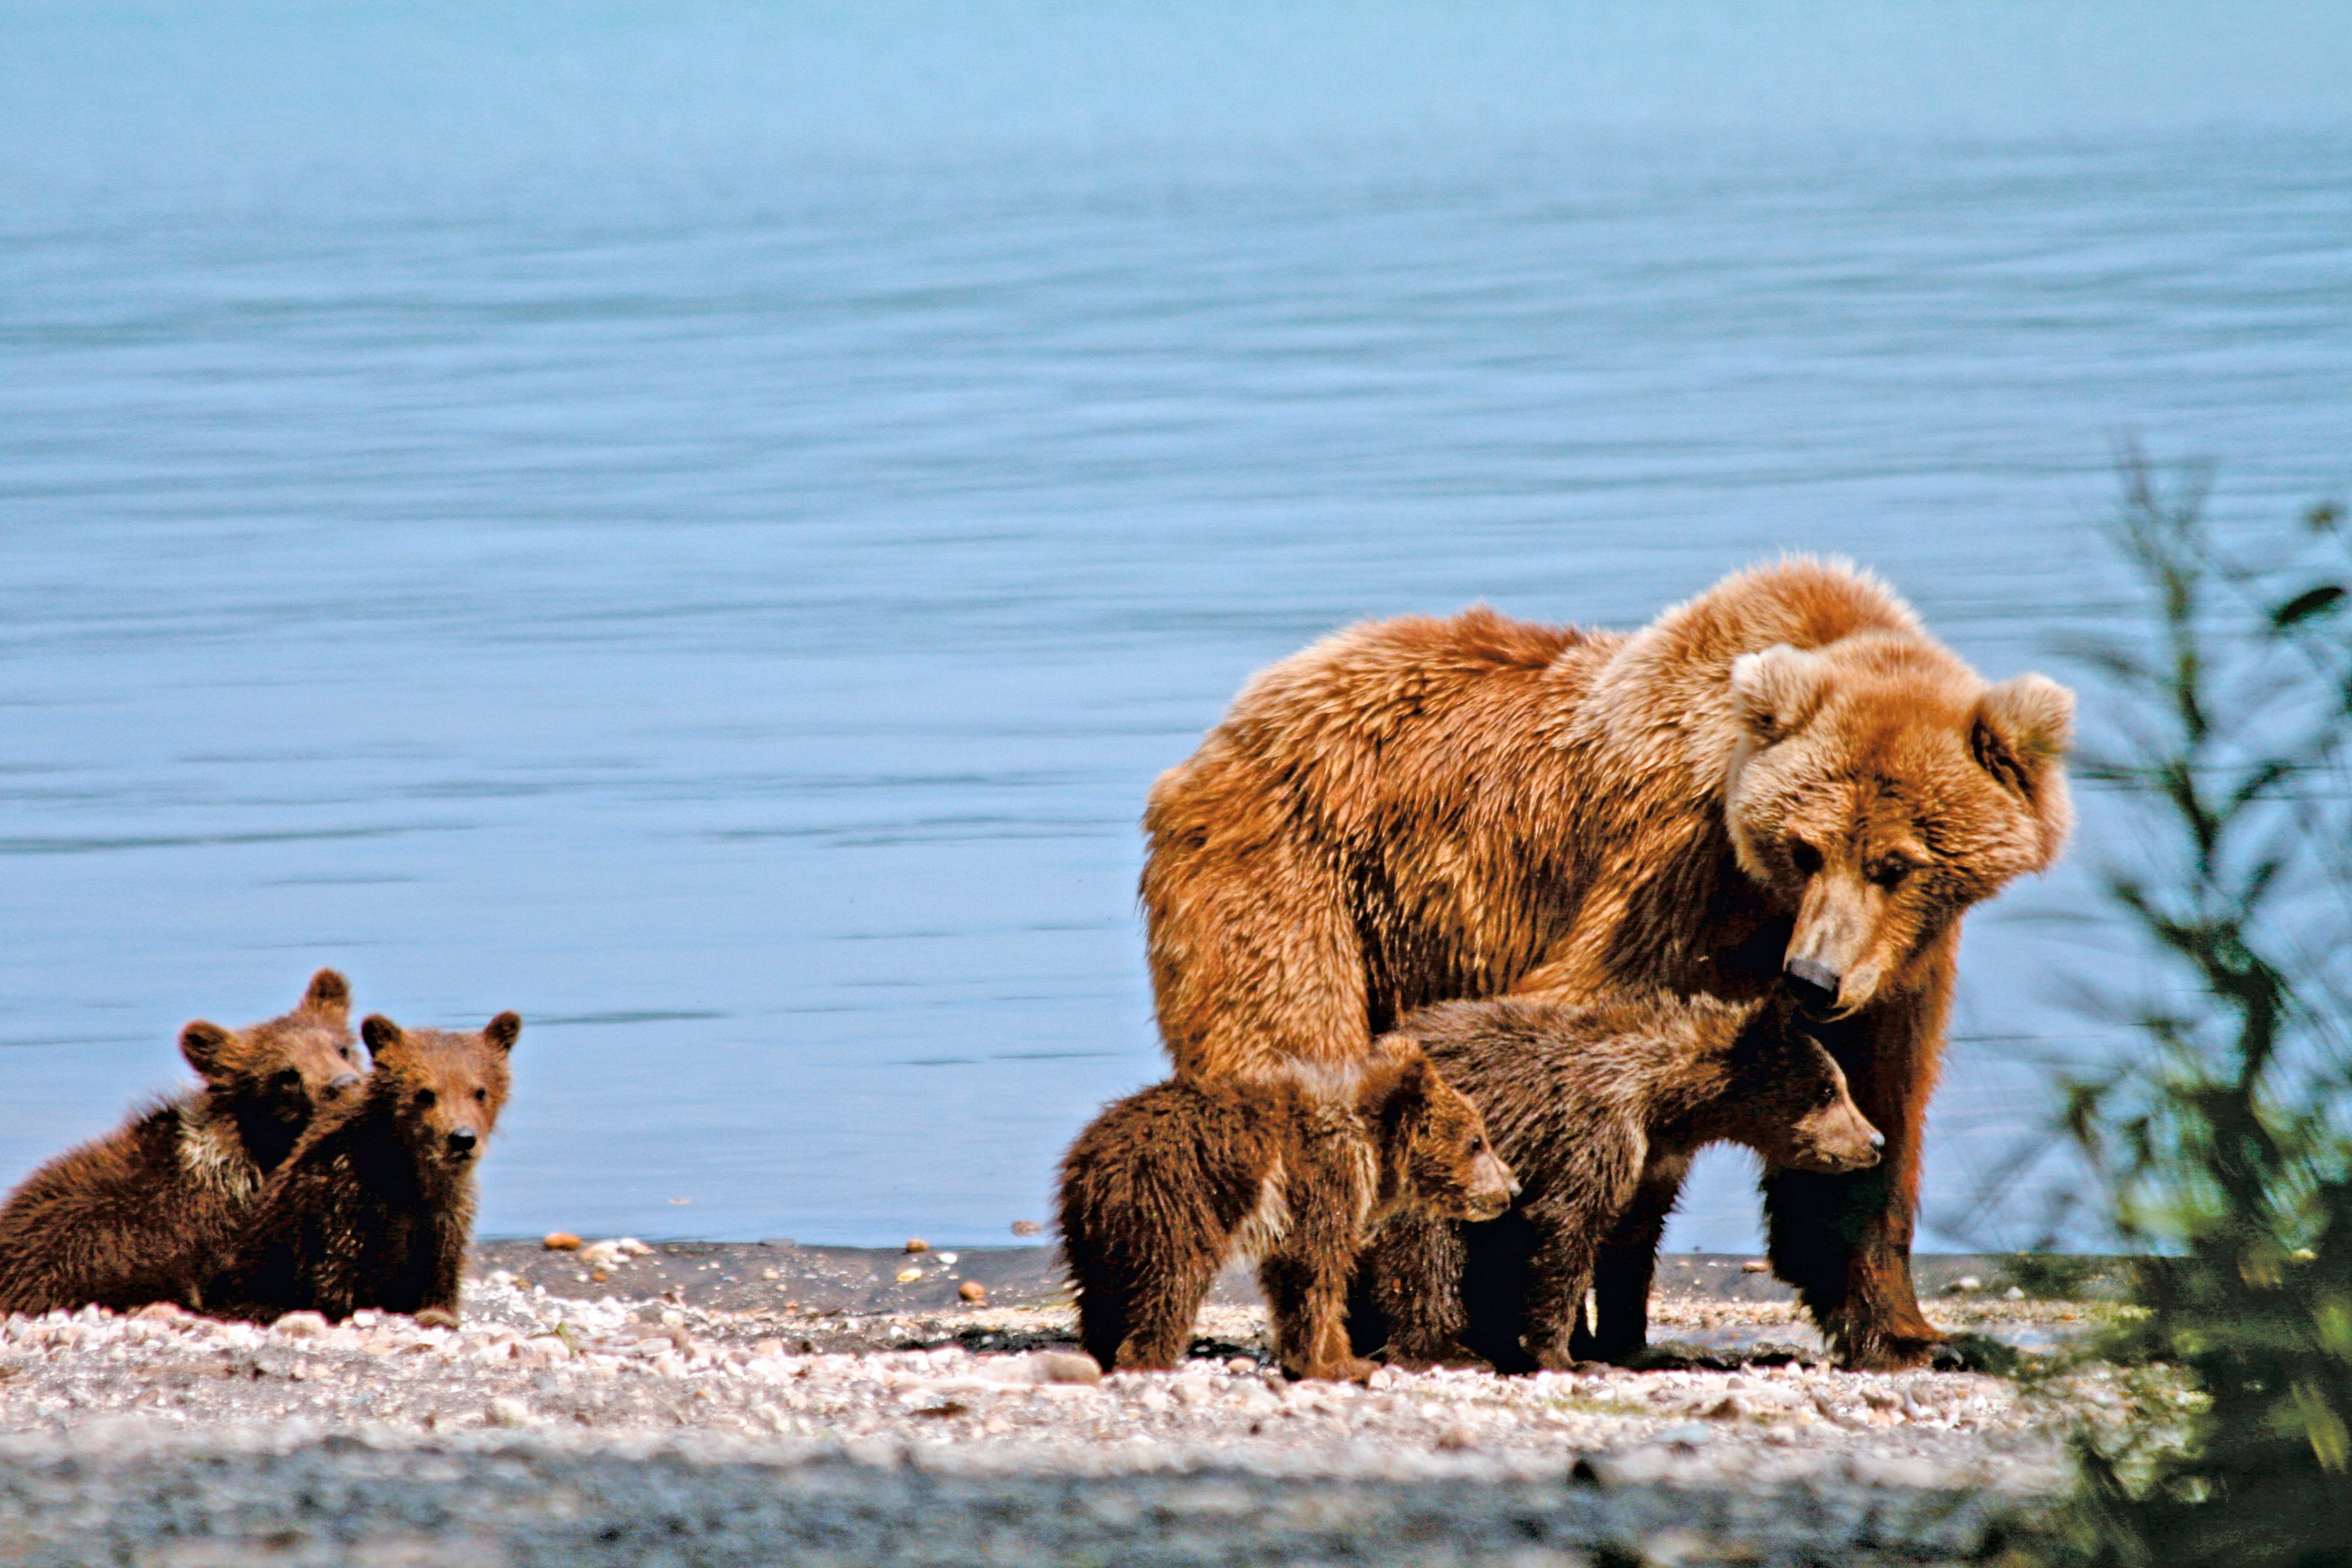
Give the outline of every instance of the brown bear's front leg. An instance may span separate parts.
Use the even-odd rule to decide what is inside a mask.
[[[1436,1366],[1485,1367],[1487,1363],[1461,1342],[1468,1321],[1462,1299],[1465,1250],[1455,1222],[1409,1209],[1391,1215],[1381,1226],[1366,1255],[1363,1271],[1370,1300],[1388,1327],[1384,1355],[1388,1364],[1417,1370]]]
[[[1647,1305],[1653,1287],[1657,1255],[1664,1226],[1676,1203],[1692,1160],[1689,1152],[1654,1149],[1643,1166],[1633,1196],[1597,1251],[1591,1269],[1595,1320],[1589,1333],[1578,1332],[1568,1348],[1574,1358],[1624,1363],[1646,1348]]]
[[[1580,1358],[1576,1334],[1582,1321],[1586,1295],[1592,1280],[1596,1252],[1591,1215],[1546,1205],[1524,1211],[1537,1236],[1528,1264],[1523,1348],[1540,1369],[1566,1371]]]
[[[1259,1279],[1276,1331],[1278,1352],[1285,1373],[1295,1379],[1361,1382],[1377,1369],[1375,1363],[1354,1356],[1347,1336],[1345,1312],[1349,1264],[1353,1261],[1293,1254],[1270,1255],[1260,1264]]]
[[[1945,1341],[1919,1310],[1908,1265],[1927,1107],[1933,1088],[1950,978],[1948,941],[1937,954],[1924,990],[1896,994],[1848,1026],[1823,1027],[1822,1038],[1845,1068],[1857,1107],[1886,1139],[1878,1166],[1845,1176],[1772,1170],[1764,1182],[1770,1257],[1776,1274],[1796,1287],[1843,1366],[1855,1370],[1897,1370],[1927,1364]]]

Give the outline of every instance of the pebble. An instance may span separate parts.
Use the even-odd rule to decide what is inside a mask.
[[[2002,1293],[2003,1299],[2011,1301],[2018,1301],[2025,1299],[2025,1293],[2020,1287],[2012,1285]]]
[[[575,1234],[562,1231],[546,1233],[542,1240],[542,1247],[551,1251],[579,1251],[583,1246],[582,1237]]]
[[[909,1255],[925,1253],[930,1250],[929,1243],[919,1237],[908,1239],[904,1245],[903,1251]]]
[[[530,1410],[520,1401],[509,1396],[498,1396],[489,1400],[485,1410],[485,1418],[490,1426],[505,1428],[520,1428],[531,1424]]]
[[[1770,1264],[1767,1259],[1757,1258],[1744,1261],[1741,1266],[1742,1272],[1748,1274],[1765,1274],[1770,1271]]]
[[[966,1280],[960,1285],[958,1293],[961,1300],[972,1304],[984,1304],[987,1299],[987,1288],[977,1280]]]
[[[1010,1228],[1012,1234],[1017,1237],[1033,1237],[1041,1234],[1042,1226],[1035,1221],[1024,1219],[1012,1222]]]
[[[895,1278],[899,1284],[911,1283],[920,1280],[924,1276],[921,1268],[909,1267],[898,1270]]]
[[[283,1314],[271,1326],[271,1331],[280,1337],[290,1339],[312,1339],[323,1337],[330,1331],[330,1325],[323,1314],[310,1310],[299,1310]]]
[[[1099,1386],[1103,1381],[1103,1374],[1098,1365],[1091,1356],[1077,1353],[1048,1352],[1038,1353],[1031,1359],[1036,1380],[1042,1384]]]

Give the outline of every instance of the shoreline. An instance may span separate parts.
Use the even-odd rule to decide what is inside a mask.
[[[1960,1563],[2067,1486],[2066,1433],[2137,1397],[2099,1368],[2035,1385],[1970,1373],[1847,1373],[1829,1369],[1790,1301],[1745,1299],[1771,1286],[1731,1258],[1676,1259],[1655,1306],[1656,1337],[1714,1347],[1715,1360],[1677,1371],[1591,1370],[1507,1378],[1471,1371],[1376,1373],[1370,1386],[1286,1383],[1273,1369],[1264,1310],[1229,1288],[1205,1311],[1190,1359],[1174,1373],[1104,1375],[1076,1353],[1047,1247],[895,1251],[768,1244],[668,1244],[594,1275],[584,1256],[510,1239],[477,1247],[457,1330],[366,1313],[336,1327],[301,1314],[268,1330],[160,1311],[0,1320],[0,1535],[26,1563],[412,1563],[505,1568],[669,1563],[1294,1564],[1332,1563]],[[1940,1300],[1939,1321],[2016,1340],[2082,1333],[2116,1310],[2095,1301],[2008,1300],[1982,1292]],[[955,1299],[963,1279],[989,1283],[985,1307]]]

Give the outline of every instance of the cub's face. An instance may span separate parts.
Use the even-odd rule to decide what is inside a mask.
[[[361,1084],[365,1066],[349,1023],[350,991],[342,976],[332,970],[320,970],[294,1010],[280,1017],[235,1032],[202,1020],[187,1025],[181,1035],[182,1054],[216,1096],[225,1097],[245,1113],[296,1132],[307,1125],[317,1107],[335,1102]]]
[[[1504,1214],[1521,1187],[1514,1174],[1491,1146],[1483,1115],[1470,1100],[1446,1083],[1424,1057],[1415,1054],[1404,1069],[1382,1118],[1388,1139],[1402,1149],[1402,1194],[1418,1207],[1445,1217],[1488,1221]]]
[[[1741,1046],[1740,1093],[1735,1098],[1745,1142],[1776,1165],[1813,1172],[1844,1173],[1877,1164],[1885,1140],[1852,1100],[1845,1074],[1819,1041],[1792,1030]]]
[[[509,1089],[509,1055],[519,1035],[521,1020],[511,1012],[499,1014],[480,1033],[405,1030],[381,1016],[368,1017],[362,1028],[375,1062],[369,1092],[376,1103],[389,1103],[410,1147],[423,1159],[454,1171],[465,1169],[483,1151]]]
[[[1735,661],[1731,684],[1743,731],[1726,784],[1727,826],[1742,869],[1794,923],[1781,970],[1784,988],[1814,1017],[1843,1016],[1862,1007],[1906,972],[1960,913],[2021,873],[2046,868],[2063,844],[2070,821],[2062,760],[2070,737],[2073,698],[2064,689],[2032,674],[1986,689],[1953,661],[1907,640],[1857,636],[1820,652],[1777,647]]]

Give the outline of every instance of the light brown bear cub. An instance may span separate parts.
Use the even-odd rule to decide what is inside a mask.
[[[1483,1359],[1503,1371],[1563,1368],[1592,1352],[1579,1331],[1597,1256],[1644,1186],[1677,1188],[1694,1154],[1711,1142],[1744,1143],[1777,1168],[1835,1173],[1874,1165],[1885,1140],[1857,1110],[1839,1065],[1816,1040],[1755,1005],[1662,997],[1580,1008],[1519,997],[1437,1005],[1407,1016],[1394,1038],[1410,1039],[1482,1107],[1497,1149],[1525,1184],[1511,1214],[1492,1224],[1459,1225],[1406,1213],[1391,1219],[1370,1251],[1370,1300],[1387,1325],[1389,1360],[1405,1366]],[[1612,1325],[1621,1356],[1641,1348],[1643,1325]],[[1651,1233],[1630,1244],[1654,1247]]]
[[[1490,1147],[1478,1109],[1445,1083],[1421,1051],[1406,1046],[1380,1050],[1352,1071],[1204,1083],[1173,1079],[1114,1103],[1080,1134],[1062,1163],[1058,1199],[1061,1237],[1077,1296],[1082,1344],[1105,1370],[1169,1370],[1186,1352],[1200,1306],[1222,1267],[1237,1253],[1256,1260],[1285,1371],[1296,1378],[1360,1380],[1374,1369],[1349,1351],[1345,1318],[1347,1287],[1373,1226],[1405,1208],[1464,1219],[1500,1215],[1517,1186]]]
[[[30,1174],[0,1209],[0,1312],[35,1313],[94,1304],[120,1311],[161,1300],[190,1305],[205,1258],[241,1223],[271,1171],[283,1162],[320,1106],[338,1100],[360,1082],[361,1061],[348,1019],[351,994],[342,974],[322,968],[293,1012],[236,1032],[202,1020],[184,1026],[181,1052],[205,1085],[137,1112],[114,1132],[68,1151]]]
[[[477,1033],[404,1031],[386,1017],[369,1016],[362,1030],[375,1064],[363,1091],[317,1121],[267,1185],[244,1232],[225,1253],[203,1288],[203,1310],[218,1316],[269,1322],[289,1311],[311,1309],[337,1321],[365,1307],[415,1315],[436,1311],[454,1322],[475,1208],[474,1169],[509,1089],[509,1056],[522,1026],[517,1015],[506,1011]]]

